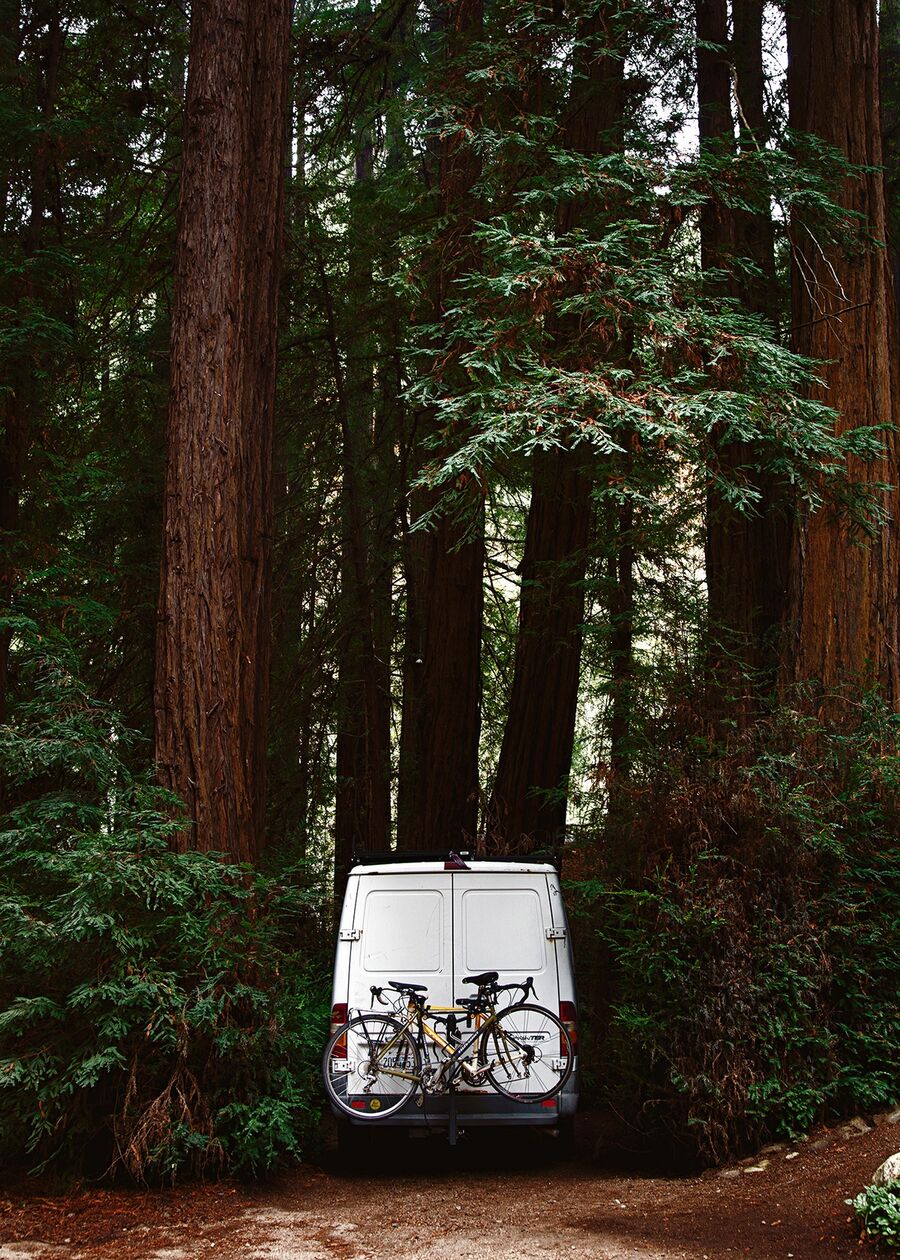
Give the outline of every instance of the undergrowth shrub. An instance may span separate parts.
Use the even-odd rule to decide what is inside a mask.
[[[893,1251],[900,1253],[900,1181],[886,1186],[869,1186],[855,1198],[847,1201],[853,1208],[865,1233],[865,1237],[873,1242],[885,1245]]]
[[[172,852],[171,800],[124,763],[129,738],[113,712],[87,695],[64,655],[49,653],[28,622],[17,625],[19,675],[25,677],[30,698],[0,732],[6,812],[0,833],[0,1158],[33,1168],[49,1165],[97,1174],[123,1170],[137,1179],[174,1179],[178,1174],[259,1173],[300,1152],[319,1108],[318,1062],[327,1019],[323,961],[306,943],[321,937],[321,895],[295,870],[273,880],[206,854]]]
[[[576,885],[576,898],[599,952],[604,989],[594,989],[593,1075],[600,1092],[648,1136],[690,1162],[713,1163],[744,1152],[765,1136],[795,1137],[819,1120],[895,1101],[900,1093],[900,844],[898,719],[869,696],[841,726],[827,726],[797,710],[779,709],[719,749],[688,722],[661,734],[656,772],[632,791],[628,815],[593,847],[600,856],[593,875]]]

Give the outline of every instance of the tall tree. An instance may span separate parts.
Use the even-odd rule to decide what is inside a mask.
[[[474,836],[477,822],[478,756],[481,687],[480,672],[484,564],[483,509],[478,485],[458,486],[457,510],[447,508],[439,491],[420,486],[410,497],[404,543],[406,622],[397,835],[399,848],[430,849],[461,845]],[[465,126],[453,128],[434,123],[429,141],[425,172],[434,189],[438,224],[427,324],[439,324],[452,297],[454,284],[473,264],[472,229],[476,213],[473,196],[479,165]],[[465,76],[467,54],[482,30],[482,0],[458,0],[438,6],[432,32],[441,49],[441,88],[453,99],[462,119],[471,122],[464,98],[469,89]],[[416,476],[435,455],[435,417],[429,408],[416,412],[409,444],[411,476]],[[431,514],[429,528],[414,527]]]
[[[40,379],[46,367],[48,330],[60,316],[59,303],[53,296],[52,268],[42,259],[54,194],[58,189],[54,125],[65,36],[57,0],[36,2],[27,22],[18,0],[4,0],[0,9],[0,85],[8,118],[13,120],[3,153],[0,189],[0,227],[9,265],[4,268],[2,303],[13,314],[7,334],[0,390],[3,424],[0,440],[0,611],[7,612],[15,589],[23,469],[33,437]],[[5,720],[10,630],[0,627],[0,721]],[[25,169],[14,167],[26,128],[28,157]],[[60,245],[61,215],[57,198],[54,243]],[[14,202],[17,181],[25,212],[18,214]],[[16,92],[17,81],[27,86],[22,94]],[[25,43],[22,69],[18,64]]]
[[[896,540],[897,492],[878,494],[886,518],[869,545],[854,545],[848,523],[822,511],[807,516],[798,526],[792,548],[790,623],[791,643],[786,668],[789,678],[818,681],[828,694],[856,681],[877,681],[891,705],[900,704]],[[794,346],[799,351],[821,361],[822,385],[814,394],[836,409],[838,434],[862,426],[897,422],[891,379],[892,300],[889,260],[880,248],[837,249],[817,240],[814,229],[799,215],[793,223],[792,313]],[[857,168],[843,178],[837,199],[850,215],[860,216],[876,239],[883,242],[886,231],[880,119],[878,23],[875,0],[794,0],[788,11],[788,84],[791,127],[816,136],[841,152]],[[852,478],[873,488],[878,483],[896,486],[900,478],[895,435],[887,433],[881,458],[869,463],[850,456],[848,470]]]
[[[284,173],[284,134],[288,101],[289,0],[208,0],[192,8],[182,174],[176,252],[163,549],[155,682],[156,755],[161,782],[182,797],[194,825],[179,843],[205,851],[222,850],[237,860],[252,861],[263,839],[270,643],[271,475],[276,339]]]
[[[16,570],[15,544],[19,513],[21,471],[26,441],[27,381],[24,365],[28,356],[16,353],[5,365],[2,396],[3,418],[2,441],[0,448],[0,613],[8,613],[12,602]],[[0,85],[5,103],[12,101],[20,43],[20,6],[17,0],[4,0],[0,14]],[[2,185],[0,189],[0,228],[7,257],[13,232],[10,210],[11,185],[14,176],[12,151],[3,153]],[[0,626],[0,722],[6,721],[9,652],[12,634],[8,628]],[[15,296],[4,294],[6,307],[14,308]],[[9,280],[5,278],[4,289],[10,288]]]
[[[888,235],[892,262],[895,309],[900,309],[900,0],[882,0],[880,16],[880,34],[881,68],[880,77],[882,115],[883,159],[885,171]]]
[[[758,469],[759,452],[747,441],[724,440],[720,432],[713,431],[713,458],[720,476],[751,489],[757,498],[750,513],[735,510],[715,487],[708,495],[705,550],[710,626],[710,657],[720,681],[736,667],[741,675],[755,669],[763,686],[770,683],[776,660],[777,632],[784,614],[788,560],[788,527],[775,480]],[[754,161],[766,140],[763,40],[764,0],[732,0],[733,33],[729,39],[727,0],[697,0],[697,79],[701,152],[710,163],[710,180],[714,183],[718,163],[727,165],[736,184],[740,183],[739,155],[759,177]],[[714,287],[741,300],[750,311],[769,317],[774,316],[776,287],[773,225],[767,200],[752,210],[727,205],[712,195],[701,211],[701,252],[703,269],[717,273]],[[737,145],[732,110],[732,85],[737,107],[738,133]],[[747,681],[730,679],[741,687]],[[759,196],[754,188],[747,199]]]
[[[335,842],[335,868],[339,889],[355,852],[390,848],[390,612],[385,626],[383,599],[386,577],[388,610],[390,605],[390,538],[379,537],[376,525],[380,505],[391,498],[391,487],[376,475],[382,453],[375,434],[376,402],[375,393],[376,345],[373,242],[373,207],[374,143],[369,119],[363,119],[357,127],[354,158],[355,178],[350,200],[348,273],[343,342],[347,351],[341,402],[342,450],[342,637],[337,718]],[[366,1],[358,7],[361,18],[371,14]],[[342,372],[338,354],[334,371]]]
[[[728,10],[727,0],[696,0],[695,11],[697,46],[697,90],[699,142],[702,154],[730,158],[733,154],[734,135],[731,102],[731,71],[729,55]],[[701,209],[701,258],[704,269],[728,268],[734,245],[734,217],[715,197],[710,197]]]
[[[584,586],[592,517],[593,460],[583,447],[561,446],[534,454],[530,502],[522,567],[518,633],[511,696],[494,786],[487,808],[486,833],[489,846],[502,849],[556,844],[566,818],[566,787],[573,751],[585,601]],[[602,5],[579,22],[561,146],[569,153],[592,155],[610,151],[617,142],[622,113],[623,63],[611,21],[616,5]],[[548,320],[549,353],[554,361],[571,370],[579,370],[581,349],[578,317],[555,315]],[[556,236],[560,238],[590,227],[597,208],[587,196],[563,198],[556,213]],[[619,625],[623,635],[627,630],[629,610],[621,607]],[[629,591],[629,575],[623,572],[620,593]],[[624,552],[616,567],[631,563]],[[619,648],[627,646],[620,634]]]
[[[766,106],[766,74],[764,62],[764,31],[766,0],[732,0],[732,33],[731,44],[733,84],[736,106],[739,155],[752,158],[761,152],[770,134]],[[753,210],[738,209],[735,213],[735,249],[743,262],[742,289],[746,305],[755,312],[776,318],[778,289],[776,279],[774,227],[767,191],[764,185],[760,202]]]

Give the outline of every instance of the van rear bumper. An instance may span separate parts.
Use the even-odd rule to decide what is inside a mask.
[[[557,1127],[561,1120],[575,1116],[578,1103],[578,1092],[564,1090],[560,1095],[544,1104],[519,1103],[496,1094],[488,1095],[460,1092],[454,1096],[456,1107],[456,1123],[462,1127],[487,1126],[534,1126]],[[336,1117],[355,1126],[372,1129],[390,1127],[424,1127],[449,1123],[450,1101],[447,1095],[426,1096],[424,1106],[420,1108],[412,1098],[403,1108],[389,1116],[371,1120],[354,1118],[332,1106],[331,1110]]]

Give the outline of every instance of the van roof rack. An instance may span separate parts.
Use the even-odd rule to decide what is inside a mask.
[[[517,863],[518,862],[538,862],[552,865],[558,870],[560,866],[559,855],[546,851],[538,851],[529,853],[496,855],[490,854],[477,854],[468,849],[457,850],[429,850],[425,851],[397,850],[362,852],[353,854],[351,865],[380,865],[413,862],[445,862],[454,853],[465,861],[476,863],[480,861]]]

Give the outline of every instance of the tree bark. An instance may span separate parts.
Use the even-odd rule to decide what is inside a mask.
[[[342,478],[342,552],[341,571],[343,632],[339,676],[336,769],[335,872],[337,893],[341,892],[354,852],[388,849],[390,842],[390,746],[389,663],[390,641],[384,643],[383,615],[375,615],[376,586],[380,594],[385,563],[381,550],[384,539],[376,537],[377,497],[390,495],[388,486],[379,486],[375,467],[375,362],[376,358],[370,192],[373,175],[373,147],[370,129],[363,125],[357,135],[354,189],[351,198],[350,229],[351,239],[345,319],[346,388]],[[369,13],[369,6],[364,3],[360,12]]]
[[[609,536],[616,544],[607,561],[610,592],[610,665],[611,683],[609,731],[611,780],[609,786],[609,813],[618,812],[616,799],[619,789],[629,780],[632,760],[630,742],[634,687],[635,550],[633,542],[634,507],[627,501],[610,512]],[[624,462],[625,476],[629,476],[631,461],[627,455]]]
[[[556,844],[565,824],[567,779],[572,759],[584,613],[584,581],[592,515],[591,493],[593,482],[588,457],[579,452],[556,450],[534,456],[531,498],[522,566],[518,636],[512,689],[494,788],[487,809],[486,842],[494,851],[516,851]]]
[[[731,154],[734,148],[734,135],[731,105],[731,68],[727,49],[729,41],[727,0],[696,0],[697,71],[698,127],[701,152],[724,156]],[[729,266],[734,247],[734,221],[732,213],[715,198],[708,198],[701,210],[701,263],[705,271]]]
[[[484,565],[483,506],[478,486],[457,486],[461,517],[440,504],[441,492],[421,487],[411,494],[404,537],[404,565],[406,585],[406,626],[398,810],[398,848],[413,850],[454,848],[472,841],[477,826],[481,679],[480,667]],[[445,134],[430,141],[429,176],[436,181],[439,218],[446,224],[437,239],[437,269],[427,323],[440,323],[455,280],[474,264],[471,229],[475,215],[472,192],[478,172],[477,158],[463,137]],[[482,24],[482,0],[458,0],[440,7],[435,24],[444,39],[444,76],[458,75],[470,42],[479,36]],[[410,440],[411,472],[415,476],[427,461],[441,455],[424,444],[436,425],[433,413],[420,411]],[[408,528],[437,507],[438,513],[430,529]]]
[[[64,38],[58,2],[45,0],[34,8],[32,20],[38,35],[32,39],[35,94],[34,105],[38,134],[32,137],[32,154],[28,171],[29,201],[27,215],[18,232],[18,245],[14,244],[16,233],[11,224],[10,186],[12,171],[3,171],[0,206],[2,237],[11,253],[18,252],[23,266],[10,268],[9,290],[3,303],[15,310],[12,352],[8,353],[2,385],[3,429],[0,444],[0,611],[9,612],[14,598],[19,561],[20,501],[25,464],[32,437],[33,419],[44,354],[19,321],[29,317],[29,307],[45,308],[49,295],[38,256],[45,242],[45,219],[55,151],[51,134],[57,103]],[[0,73],[5,91],[12,91],[22,42],[20,4],[13,0],[4,0],[0,9]],[[8,706],[10,630],[0,629],[0,723],[6,720]]]
[[[177,232],[162,566],[155,678],[156,755],[161,783],[182,797],[193,825],[178,837],[178,847],[223,851],[233,860],[252,861],[263,843],[270,648],[272,447],[278,293],[282,224],[290,23],[290,0],[201,0],[192,11],[182,173]]]
[[[712,487],[708,495],[705,551],[710,629],[710,663],[720,699],[726,686],[745,698],[728,709],[731,718],[752,715],[751,693],[771,687],[777,662],[777,630],[784,618],[788,567],[789,533],[783,497],[772,476],[752,467],[758,455],[751,442],[725,442],[713,433],[713,456],[719,473],[731,481],[745,481],[759,496],[752,515],[733,510]],[[733,37],[729,42],[726,0],[697,0],[697,40],[721,46],[722,51],[697,47],[697,72],[701,151],[736,154],[731,98],[733,64],[738,120],[738,148],[748,153],[766,141],[763,52],[764,0],[733,0]],[[772,317],[775,288],[774,229],[767,207],[755,212],[732,209],[712,198],[701,212],[701,259],[704,269],[725,268],[728,278],[713,287],[740,299],[751,312]],[[752,265],[752,272],[735,270],[737,259]]]
[[[894,311],[900,310],[900,0],[882,0],[880,28],[880,79],[882,114],[882,133],[888,237],[892,268]],[[897,368],[895,349],[895,369]]]
[[[574,741],[585,603],[585,577],[592,522],[593,467],[591,457],[578,448],[537,452],[533,458],[531,498],[523,559],[516,658],[509,707],[493,790],[485,814],[485,844],[496,852],[551,847],[560,841],[566,818],[567,791]],[[581,22],[563,140],[566,149],[588,155],[612,151],[618,142],[622,111],[623,64],[607,26],[610,10],[604,9]],[[569,366],[577,366],[576,327],[569,317],[550,320],[547,331],[552,356]],[[556,233],[560,237],[589,222],[594,208],[582,198],[563,201],[557,212]]]
[[[876,683],[892,706],[898,705],[897,549],[894,539],[897,517],[897,492],[881,496],[888,524],[865,546],[854,545],[847,521],[823,510],[805,517],[793,536],[790,600],[791,647],[784,668],[789,681],[816,680],[823,688],[822,710],[830,713],[840,704],[836,695],[848,685]],[[792,282],[793,344],[798,351],[821,361],[823,384],[813,394],[837,410],[836,429],[840,434],[858,426],[897,421],[891,381],[892,300],[888,253],[875,247],[849,256],[833,248],[821,250],[799,216],[792,224],[794,247]],[[791,127],[815,135],[840,150],[852,164],[867,167],[845,179],[839,200],[848,211],[863,216],[874,237],[883,241],[886,229],[880,122],[878,25],[875,0],[794,0],[788,15],[788,83]],[[847,471],[855,481],[898,485],[897,439],[888,433],[883,457],[870,465],[851,457]]]
[[[766,0],[732,0],[733,33],[731,43],[737,113],[738,145],[740,151],[749,154],[765,145],[769,133],[765,107],[766,81],[763,54],[764,19]],[[749,309],[774,320],[776,316],[775,297],[777,293],[774,235],[774,223],[767,207],[757,212],[736,211],[734,217],[735,248],[738,255],[754,264],[755,273],[744,277],[742,284],[744,299]]]

